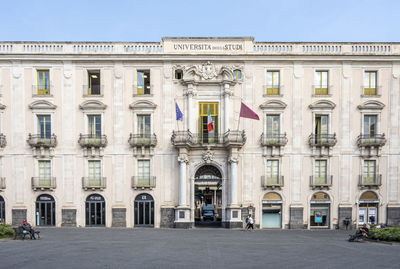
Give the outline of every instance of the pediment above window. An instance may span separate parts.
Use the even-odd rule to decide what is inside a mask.
[[[260,108],[263,110],[283,110],[286,108],[287,104],[279,100],[269,100],[260,105]]]
[[[44,100],[33,101],[29,106],[29,108],[35,110],[53,110],[57,108],[57,106],[48,101]]]
[[[129,105],[129,108],[133,110],[154,110],[157,106],[157,105],[150,101],[146,100],[139,100],[141,101],[137,101]]]
[[[363,103],[363,104],[358,106],[358,109],[361,110],[381,110],[383,109],[385,105],[381,102],[374,100],[370,100]]]
[[[3,110],[7,107],[6,106],[0,103],[0,110]]]
[[[96,100],[88,100],[79,105],[79,108],[82,110],[105,110],[107,107],[107,105],[106,105],[100,101]]]
[[[309,105],[309,108],[313,110],[333,110],[336,106],[336,104],[329,100],[320,100],[313,103],[314,104]]]

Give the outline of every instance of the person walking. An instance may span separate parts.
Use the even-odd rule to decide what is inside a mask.
[[[254,230],[254,221],[251,214],[250,214],[247,219],[246,231],[247,229],[248,231],[251,227],[252,230]]]

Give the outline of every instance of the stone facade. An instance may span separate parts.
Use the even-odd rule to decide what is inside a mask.
[[[12,225],[16,226],[21,225],[22,225],[23,221],[27,219],[27,210],[25,209],[13,209],[12,212]]]
[[[112,208],[112,227],[126,227],[126,208]]]
[[[61,210],[62,216],[62,221],[61,226],[66,227],[76,227],[76,209],[63,209]]]

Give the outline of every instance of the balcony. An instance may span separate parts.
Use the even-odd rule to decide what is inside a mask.
[[[284,146],[287,144],[288,140],[286,134],[287,133],[281,134],[267,134],[263,133],[261,136],[261,145],[264,146]]]
[[[245,131],[233,131],[229,130],[222,135],[216,134],[217,135],[198,134],[194,134],[189,131],[173,131],[171,139],[172,144],[177,147],[201,148],[205,148],[208,146],[212,146],[216,148],[237,147],[241,147],[246,143],[246,138]]]
[[[6,189],[6,178],[4,177],[0,177],[0,190],[2,190]]]
[[[128,141],[131,146],[134,147],[150,146],[155,147],[157,143],[157,138],[155,134],[151,135],[152,134],[133,134],[131,133]]]
[[[27,143],[33,148],[53,148],[57,146],[57,136],[54,134],[50,135],[52,136],[47,136],[40,134],[33,134],[35,135],[29,134],[28,137]]]
[[[86,177],[82,177],[82,186],[84,190],[102,190],[106,188],[106,177],[94,178]]]
[[[309,137],[309,138],[308,142],[311,147],[331,147],[335,146],[337,142],[336,136],[335,132],[334,134],[311,134]]]
[[[56,177],[43,178],[39,177],[32,177],[31,180],[32,188],[34,191],[39,190],[43,191],[44,190],[54,190],[56,187]]]
[[[329,189],[332,185],[333,177],[332,175],[328,175],[324,177],[322,177],[310,176],[310,187],[313,189]]]
[[[261,186],[265,189],[273,189],[277,188],[279,189],[284,186],[284,176],[271,177],[263,176],[261,178]]]
[[[95,135],[89,134],[83,135],[81,133],[78,142],[81,147],[88,148],[93,148],[91,147],[98,148],[103,148],[107,146],[107,136],[105,135]]]
[[[382,183],[382,175],[380,174],[376,174],[371,176],[365,175],[360,175],[359,178],[359,187],[362,188],[378,188]]]
[[[367,135],[362,135],[362,134],[357,137],[357,143],[358,147],[381,147],[385,145],[386,141],[385,134]]]
[[[132,176],[131,180],[132,182],[132,188],[137,189],[144,189],[149,188],[147,189],[152,189],[156,187],[156,177],[154,176],[144,177],[136,176]]]
[[[6,145],[7,144],[6,137],[4,134],[0,133],[0,148],[4,148]]]

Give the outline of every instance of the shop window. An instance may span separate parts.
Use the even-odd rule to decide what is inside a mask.
[[[329,228],[330,222],[330,200],[329,196],[325,193],[321,192],[318,192],[312,196],[312,198],[310,202],[310,227],[313,228]]]
[[[267,95],[279,95],[280,93],[280,72],[278,71],[268,71],[267,74]]]
[[[87,95],[101,95],[100,76],[100,71],[98,70],[94,71],[88,71],[88,90]]]
[[[143,95],[150,94],[151,89],[150,82],[150,71],[148,70],[143,70],[141,71],[137,71],[137,95]]]
[[[176,70],[175,69],[174,78],[178,80],[184,79],[183,78],[183,71],[180,69]]]

